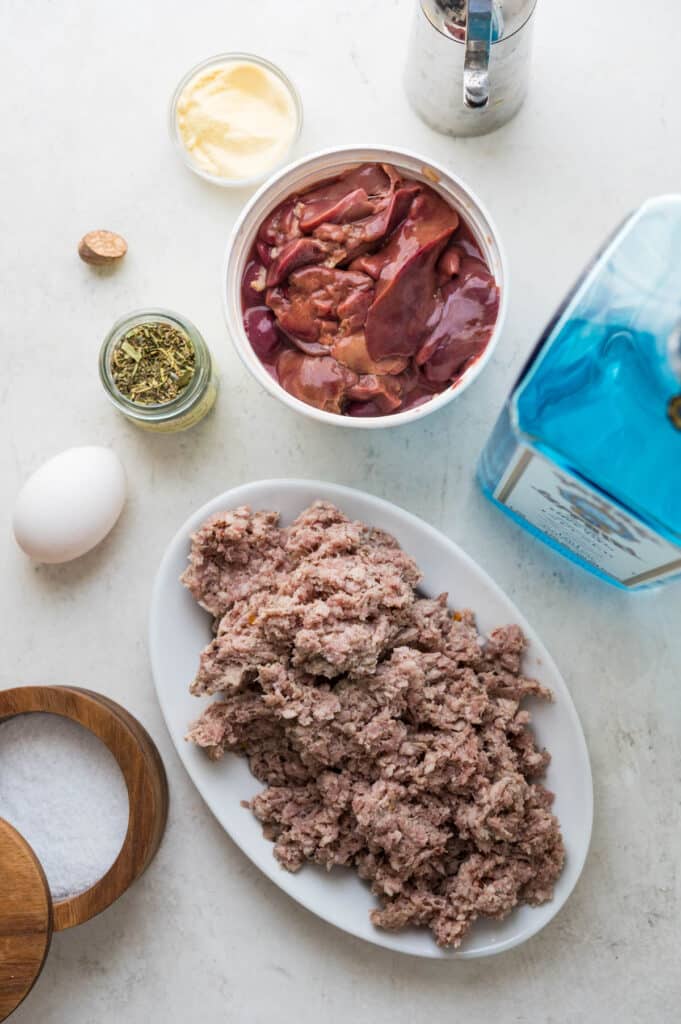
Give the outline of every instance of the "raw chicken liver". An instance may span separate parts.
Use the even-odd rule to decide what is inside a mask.
[[[429,185],[405,178],[392,166],[369,163],[356,167],[299,195],[290,196],[272,211],[260,227],[241,283],[245,330],[257,355],[284,389],[302,401],[327,411],[358,416],[380,416],[417,406],[456,382],[485,349],[498,315],[499,289],[471,233],[455,209]]]

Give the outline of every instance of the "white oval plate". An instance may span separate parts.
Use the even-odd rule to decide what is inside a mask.
[[[271,880],[309,910],[351,934],[395,951],[431,958],[472,958],[506,951],[534,935],[556,915],[572,891],[583,867],[590,841],[593,801],[590,762],[580,722],[565,683],[546,649],[512,602],[477,564],[446,537],[416,517],[387,502],[365,493],[333,484],[303,480],[271,480],[251,483],[232,489],[210,501],[189,518],[171,542],[163,558],[154,585],[150,618],[150,646],[152,667],[159,701],[177,752],[206,803],[236,844]],[[524,670],[554,691],[554,704],[531,701],[536,738],[553,754],[545,783],[556,795],[554,808],[561,824],[568,856],[552,901],[534,909],[523,905],[503,921],[478,920],[458,952],[439,950],[427,929],[410,929],[395,933],[376,929],[368,916],[377,900],[352,870],[336,869],[329,873],[314,865],[307,865],[296,875],[283,870],[273,856],[273,845],[262,836],[260,824],[239,802],[255,795],[263,786],[250,774],[245,758],[230,756],[215,764],[184,736],[207,702],[191,696],[188,687],[196,672],[200,650],[211,640],[210,619],[179,581],[189,553],[190,535],[212,513],[244,504],[280,511],[284,526],[315,499],[329,499],[350,517],[390,531],[425,573],[422,588],[430,596],[448,590],[452,606],[472,608],[482,634],[501,624],[519,623],[529,639]]]

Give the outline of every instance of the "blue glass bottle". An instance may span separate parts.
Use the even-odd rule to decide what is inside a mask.
[[[623,224],[585,273],[543,335],[519,377],[481,457],[477,472],[485,494],[521,525],[580,565],[618,586],[637,590],[681,575],[681,195],[650,199]]]

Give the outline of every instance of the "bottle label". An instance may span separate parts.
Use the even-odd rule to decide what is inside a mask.
[[[681,547],[675,546],[648,528],[628,512],[605,497],[602,493],[522,444],[516,450],[494,493],[495,499],[541,532],[624,585],[631,587],[654,581],[681,572]]]

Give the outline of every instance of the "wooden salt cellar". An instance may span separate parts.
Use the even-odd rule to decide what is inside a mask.
[[[153,741],[137,720],[118,704],[103,695],[72,687],[29,686],[0,691],[0,722],[17,714],[43,712],[61,715],[79,723],[97,736],[109,749],[119,765],[127,786],[129,802],[128,829],[118,857],[105,875],[86,891],[53,903],[43,870],[30,846],[13,827],[0,818],[0,1021],[4,1021],[27,995],[40,974],[48,952],[52,933],[81,924],[107,908],[142,874],[155,855],[165,828],[168,806],[168,787],[162,761]]]

